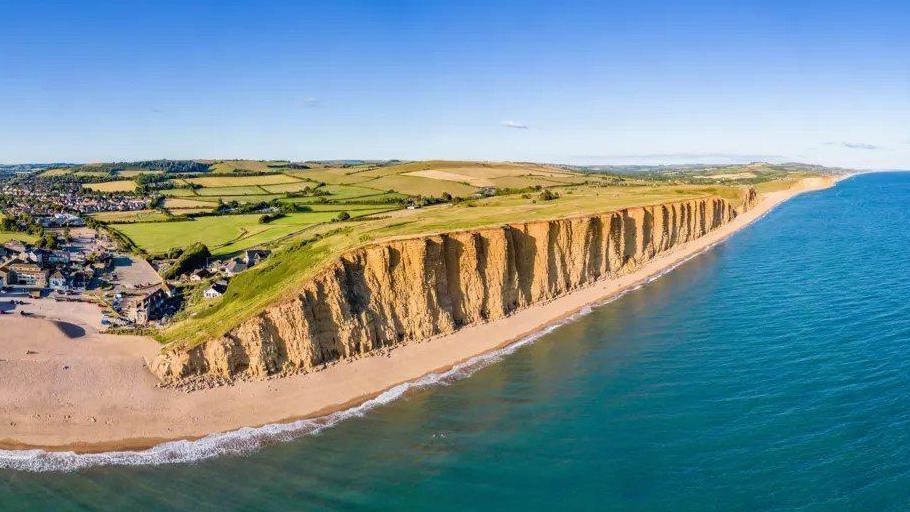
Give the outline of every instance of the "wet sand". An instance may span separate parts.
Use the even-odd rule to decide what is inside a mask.
[[[753,209],[698,240],[680,246],[651,261],[636,273],[597,283],[547,303],[524,309],[505,319],[460,330],[453,334],[399,347],[391,352],[339,363],[317,372],[192,392],[157,387],[157,382],[144,365],[160,348],[149,338],[102,335],[90,327],[80,336],[71,339],[49,320],[6,315],[0,318],[0,447],[90,452],[144,449],[166,440],[199,438],[211,433],[323,415],[354,405],[395,386],[450,367],[519,340],[584,308],[640,284],[716,244],[758,218],[778,204],[802,192],[827,188],[835,181],[813,177],[788,190],[766,194]]]

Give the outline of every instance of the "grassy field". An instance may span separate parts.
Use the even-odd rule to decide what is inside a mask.
[[[146,222],[157,222],[169,219],[169,216],[161,211],[152,209],[147,210],[125,211],[100,212],[91,215],[94,219],[111,224]]]
[[[478,188],[463,183],[409,175],[388,175],[360,184],[364,186],[385,191],[391,190],[409,195],[438,196],[447,193],[459,197],[467,197],[477,192]]]
[[[239,203],[262,202],[268,202],[277,199],[281,199],[285,198],[285,194],[265,194],[261,192],[257,194],[239,195],[227,195],[199,196],[193,197],[195,199],[217,203],[219,199],[225,202],[238,201]]]
[[[37,241],[37,237],[33,235],[26,233],[14,232],[10,232],[0,231],[0,244],[15,240],[28,243],[33,243]]]
[[[181,188],[175,188],[173,189],[169,189],[161,190],[160,194],[167,197],[189,197],[197,195],[193,189]]]
[[[59,176],[69,174],[72,172],[72,168],[52,168],[46,170],[41,173],[41,176],[50,177],[55,176]]]
[[[306,188],[315,188],[318,184],[317,182],[305,181],[300,181],[300,182],[271,185],[264,185],[260,187],[270,193],[278,193],[297,192],[305,189]]]
[[[214,205],[210,202],[194,199],[182,197],[169,197],[164,200],[164,207],[168,209],[200,208],[212,208]]]
[[[185,182],[199,185],[206,188],[234,187],[272,185],[301,182],[299,178],[294,177],[283,174],[270,174],[259,176],[210,176],[186,179]]]
[[[207,245],[214,254],[219,255],[227,254],[270,242],[299,231],[308,226],[331,221],[337,214],[339,210],[307,213],[294,213],[266,224],[259,224],[260,214],[201,217],[194,220],[171,222],[154,222],[117,225],[116,229],[131,240],[134,244],[151,254],[162,254],[173,248],[182,248],[198,241]],[[369,215],[388,208],[375,208],[351,211],[353,217]]]
[[[84,184],[83,187],[92,190],[102,192],[131,192],[135,190],[137,184],[132,180],[119,180],[117,181],[113,181],[97,183]]]
[[[369,176],[361,176],[356,173],[356,168],[327,168],[323,169],[298,170],[288,171],[284,173],[303,179],[307,179],[328,184],[356,184],[373,178]]]
[[[227,196],[250,195],[258,195],[269,194],[264,189],[258,186],[251,185],[249,186],[208,187],[199,189],[195,191],[198,196]]]
[[[242,171],[274,171],[278,167],[289,164],[287,161],[267,161],[245,160],[227,160],[211,162],[211,172],[220,173]]]

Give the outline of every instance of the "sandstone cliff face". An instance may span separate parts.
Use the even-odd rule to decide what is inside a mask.
[[[507,225],[500,227],[391,241],[346,252],[304,286],[292,301],[276,304],[222,336],[190,349],[167,349],[152,363],[152,370],[162,381],[174,383],[190,378],[257,378],[281,372],[305,370],[328,362],[360,355],[380,348],[452,332],[466,325],[502,318],[521,308],[562,295],[596,280],[611,278],[634,270],[657,255],[677,245],[698,238],[733,219],[737,212],[726,200],[713,198],[631,208],[588,217]],[[745,208],[755,200],[754,191],[750,191]]]

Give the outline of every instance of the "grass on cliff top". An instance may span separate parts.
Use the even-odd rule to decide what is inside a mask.
[[[616,210],[628,207],[715,196],[723,197],[737,205],[743,198],[743,188],[716,186],[686,186],[653,187],[608,187],[580,186],[559,188],[559,200],[541,201],[537,194],[501,196],[469,201],[454,205],[449,204],[415,210],[402,210],[376,214],[371,217],[342,224],[327,224],[318,226],[290,240],[266,262],[236,277],[231,281],[225,296],[216,302],[204,302],[183,313],[183,318],[157,336],[160,342],[174,346],[190,347],[223,334],[278,301],[292,297],[308,279],[344,251],[382,240],[537,220],[556,219]]]
[[[130,239],[137,246],[152,254],[163,254],[174,248],[184,248],[196,242],[201,242],[207,245],[214,255],[228,255],[248,248],[266,244],[300,231],[309,226],[329,222],[338,214],[338,210],[300,213],[291,213],[265,224],[259,222],[261,215],[257,214],[200,217],[193,220],[170,222],[136,222],[129,224],[118,224],[111,227]],[[388,207],[379,206],[368,209],[351,210],[349,214],[353,217],[364,216],[388,210]]]

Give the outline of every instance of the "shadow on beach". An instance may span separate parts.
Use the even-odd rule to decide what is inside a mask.
[[[53,324],[66,336],[71,339],[78,338],[85,336],[86,332],[84,328],[74,324],[66,322],[60,321],[52,321]]]

